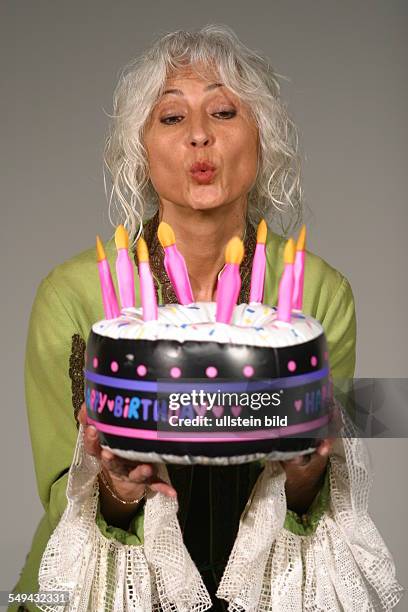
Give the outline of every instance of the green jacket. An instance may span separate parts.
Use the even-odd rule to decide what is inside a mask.
[[[39,286],[31,314],[26,352],[25,373],[26,401],[39,495],[45,512],[36,532],[15,592],[36,592],[38,588],[37,575],[43,551],[66,506],[66,492],[67,477],[77,437],[77,424],[73,413],[81,399],[73,382],[81,366],[73,352],[73,343],[86,341],[92,324],[96,321],[104,318],[95,250],[92,247],[53,269]],[[304,293],[304,312],[310,314],[322,323],[328,340],[331,370],[334,378],[350,378],[354,375],[356,326],[353,297],[348,281],[322,259],[308,252],[306,259]],[[284,239],[269,231],[267,242],[267,269],[264,302],[276,305],[279,279],[282,271]],[[284,527],[302,535],[313,532],[328,503],[328,479],[326,474],[325,485],[312,504],[307,517],[302,520],[294,512],[288,511]],[[100,513],[97,518],[98,526],[107,537],[114,537],[124,543],[137,545],[143,543],[143,507],[133,519],[128,532],[107,525]],[[116,286],[115,262],[116,249],[112,238],[106,245],[107,256]],[[179,490],[183,498],[178,500],[182,512],[188,481],[184,479]],[[247,484],[251,487],[260,469],[258,465]],[[177,482],[177,470],[169,466],[170,478]],[[136,273],[136,300],[139,305],[139,285]]]

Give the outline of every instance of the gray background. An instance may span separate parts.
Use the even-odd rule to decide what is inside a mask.
[[[291,78],[283,84],[283,94],[298,125],[305,154],[304,187],[313,216],[309,221],[309,247],[348,276],[355,294],[358,317],[358,375],[369,377],[407,377],[407,328],[405,314],[407,298],[407,209],[405,186],[407,167],[407,2],[394,0],[349,2],[309,1],[186,2],[20,1],[2,2],[2,119],[1,257],[3,308],[1,336],[4,348],[1,372],[3,428],[1,449],[2,497],[0,520],[2,526],[0,589],[10,589],[15,583],[42,510],[37,497],[23,395],[23,360],[28,318],[37,285],[53,266],[94,243],[95,234],[110,235],[102,176],[102,148],[113,91],[120,68],[162,32],[220,22],[231,26],[247,45],[267,53],[275,69]],[[407,439],[369,441],[376,473],[370,504],[371,514],[393,554],[401,583],[408,587],[408,553],[406,530],[407,489],[406,485]]]

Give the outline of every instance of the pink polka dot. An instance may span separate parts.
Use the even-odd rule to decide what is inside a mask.
[[[328,361],[328,354],[327,350],[324,354],[324,360],[327,361]]]
[[[317,365],[318,361],[316,356],[312,356],[310,360],[311,365],[314,367]]]
[[[207,377],[211,378],[215,378],[218,374],[218,370],[214,366],[210,366],[208,367],[207,367],[205,372]]]
[[[139,364],[136,369],[137,375],[142,377],[146,375],[147,371],[147,369],[145,365],[143,364]]]
[[[250,365],[245,365],[243,369],[243,373],[245,377],[252,377],[254,373],[254,368]]]
[[[290,360],[287,365],[288,369],[290,372],[294,372],[295,371],[297,366],[296,365],[295,361],[291,360]]]
[[[119,367],[118,363],[116,361],[112,361],[110,366],[112,371],[115,372],[117,372],[119,368]]]
[[[98,368],[98,359],[99,358],[95,357],[93,359],[93,366],[95,369]]]
[[[179,367],[175,366],[170,369],[170,374],[172,378],[179,378],[181,375],[181,370]]]

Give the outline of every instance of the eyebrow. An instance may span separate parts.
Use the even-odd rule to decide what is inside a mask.
[[[182,90],[178,89],[168,89],[163,92],[162,96],[166,95],[167,94],[174,94],[183,96],[184,94]],[[223,84],[221,83],[214,83],[209,85],[204,88],[204,91],[209,91],[223,86]]]

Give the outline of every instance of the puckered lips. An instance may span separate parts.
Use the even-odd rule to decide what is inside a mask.
[[[216,171],[216,167],[211,163],[207,161],[198,161],[191,165],[190,173],[196,182],[200,184],[207,184],[213,181]]]

